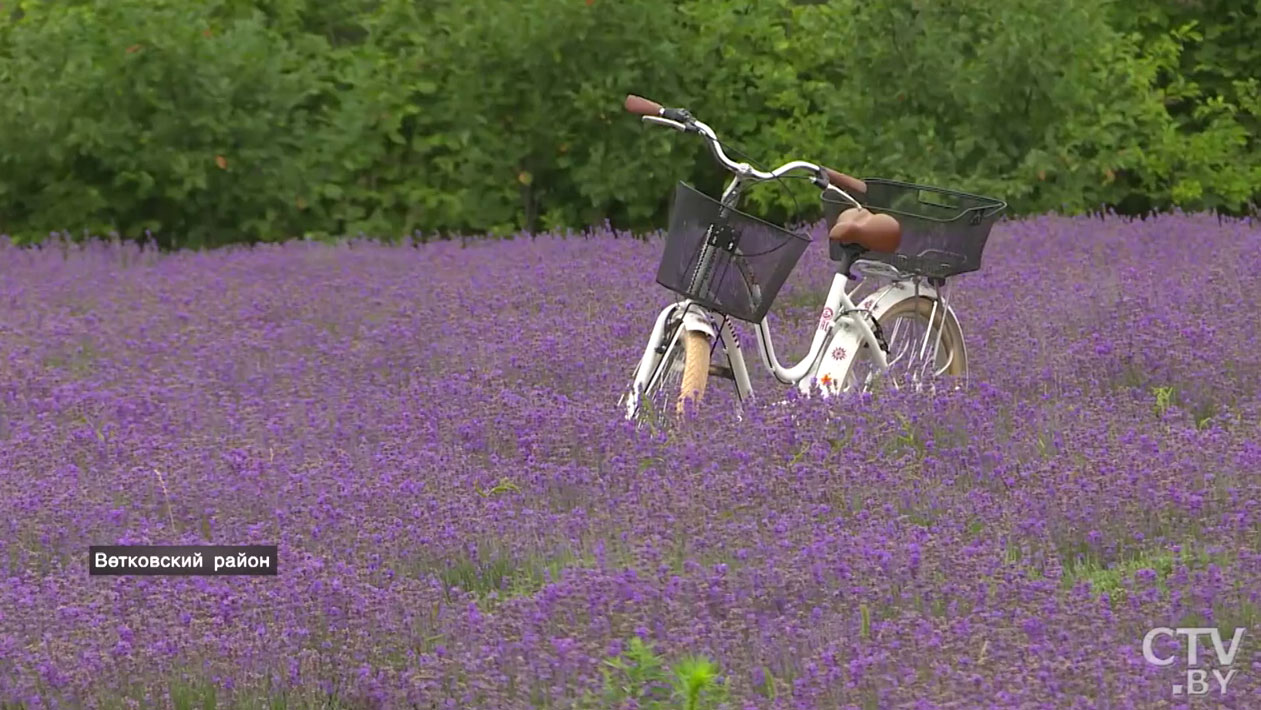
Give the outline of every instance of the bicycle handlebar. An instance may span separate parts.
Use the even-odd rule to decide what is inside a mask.
[[[848,188],[857,192],[866,193],[867,189],[866,183],[861,179],[847,175],[826,167],[822,167],[830,182],[833,186]]]
[[[824,189],[834,189],[845,197],[858,204],[845,190],[865,193],[867,188],[862,180],[816,164],[801,160],[791,161],[771,171],[764,171],[756,169],[746,163],[734,161],[727,156],[714,131],[706,124],[692,117],[685,108],[666,108],[654,101],[635,95],[627,95],[623,106],[628,112],[641,116],[643,122],[669,127],[682,132],[697,133],[705,139],[712,154],[724,168],[742,178],[763,181],[777,179],[790,172],[801,171],[814,173],[814,183]]]
[[[628,94],[624,103],[624,107],[628,112],[644,116],[659,116],[663,109],[662,105],[642,97]]]

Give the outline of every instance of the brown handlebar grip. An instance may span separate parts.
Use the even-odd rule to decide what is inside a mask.
[[[867,187],[864,181],[825,167],[824,169],[831,184],[843,190],[862,193],[866,193]]]
[[[644,116],[659,116],[662,109],[661,105],[648,99],[631,94],[628,94],[624,103],[624,107],[628,112]]]

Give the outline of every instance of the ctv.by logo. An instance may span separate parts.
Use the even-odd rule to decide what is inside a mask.
[[[1230,668],[1239,649],[1245,629],[1241,627],[1235,629],[1229,648],[1225,647],[1220,631],[1216,628],[1193,627],[1172,629],[1167,627],[1151,629],[1144,637],[1142,646],[1143,656],[1148,663],[1158,666],[1168,666],[1174,663],[1175,657],[1159,658],[1153,648],[1156,637],[1181,635],[1186,637],[1186,685],[1174,684],[1172,690],[1174,695],[1203,695],[1209,693],[1210,685],[1207,679],[1210,671],[1196,667],[1199,661],[1199,637],[1208,635],[1212,641],[1213,649],[1219,668],[1211,669],[1212,676],[1217,683],[1219,695],[1225,695],[1229,684],[1238,671]]]

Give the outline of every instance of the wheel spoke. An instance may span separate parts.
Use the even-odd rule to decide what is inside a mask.
[[[663,364],[663,368],[658,381],[652,389],[650,398],[655,412],[665,411],[665,407],[669,405],[668,400],[676,394],[681,386],[683,371],[683,364],[681,356],[681,347],[676,345],[668,355],[669,361]]]

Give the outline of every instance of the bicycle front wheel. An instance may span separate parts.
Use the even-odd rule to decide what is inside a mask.
[[[968,374],[968,360],[960,327],[954,316],[935,298],[921,296],[905,298],[880,315],[879,323],[888,347],[889,370],[882,373],[865,344],[860,348],[859,356],[855,357],[846,375],[844,389],[852,391],[871,391],[878,381],[897,389],[909,389],[913,391],[931,391],[953,379],[953,384],[961,383]]]
[[[704,394],[709,374],[711,353],[709,340],[703,333],[688,331],[683,334],[684,354],[681,383],[676,403],[676,413],[682,415],[689,400],[699,403]]]
[[[641,417],[649,413],[663,413],[671,409],[677,414],[682,414],[690,400],[698,405],[707,388],[711,356],[711,345],[707,336],[703,333],[684,330],[678,334],[678,341],[670,346],[657,367],[657,373],[650,382],[638,403],[637,414]]]

